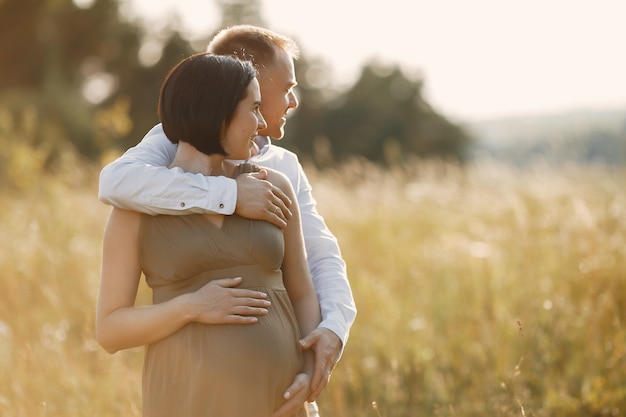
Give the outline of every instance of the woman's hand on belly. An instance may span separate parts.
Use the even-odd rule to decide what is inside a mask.
[[[243,282],[241,277],[214,280],[206,284],[197,291],[181,296],[188,322],[197,322],[205,324],[252,324],[258,322],[258,317],[266,315],[271,304],[267,299],[267,294],[260,291],[235,288]]]

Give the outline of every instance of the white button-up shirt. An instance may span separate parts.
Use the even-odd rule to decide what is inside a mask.
[[[210,212],[229,215],[235,212],[237,192],[235,180],[230,178],[188,173],[178,168],[166,168],[173,160],[176,153],[176,145],[172,144],[163,132],[162,126],[158,124],[150,130],[140,143],[127,151],[124,155],[106,166],[100,174],[99,199],[103,202],[121,208],[151,214],[166,214],[175,215]],[[296,155],[282,147],[272,146],[268,137],[258,137],[259,153],[251,158],[250,162],[282,172],[289,178],[295,191],[302,218],[302,224],[308,264],[320,304],[322,320],[319,326],[333,331],[345,344],[356,315],[356,308],[347,277],[346,268],[336,238],[327,227],[323,219],[317,211],[310,184]]]

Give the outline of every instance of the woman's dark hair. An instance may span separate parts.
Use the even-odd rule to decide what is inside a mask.
[[[217,154],[226,155],[221,143],[221,132],[228,127],[238,104],[245,97],[249,83],[257,74],[251,63],[226,56],[215,55],[208,53],[197,53],[179,62],[167,75],[161,88],[158,106],[158,114],[165,133],[172,143],[187,142],[206,155]]]

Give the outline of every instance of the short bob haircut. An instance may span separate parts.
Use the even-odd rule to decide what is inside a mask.
[[[256,71],[251,63],[230,57],[204,53],[198,53],[182,60],[168,73],[161,88],[158,106],[158,114],[165,133],[172,143],[176,144],[180,141],[188,143],[207,155],[216,154],[227,155],[221,144],[222,134],[229,125],[239,102],[246,97],[248,85],[256,75]]]

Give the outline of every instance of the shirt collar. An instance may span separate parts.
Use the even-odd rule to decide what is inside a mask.
[[[255,139],[256,149],[253,150],[253,154],[256,155],[262,155],[266,153],[269,149],[271,142],[270,138],[267,136],[256,136]]]

